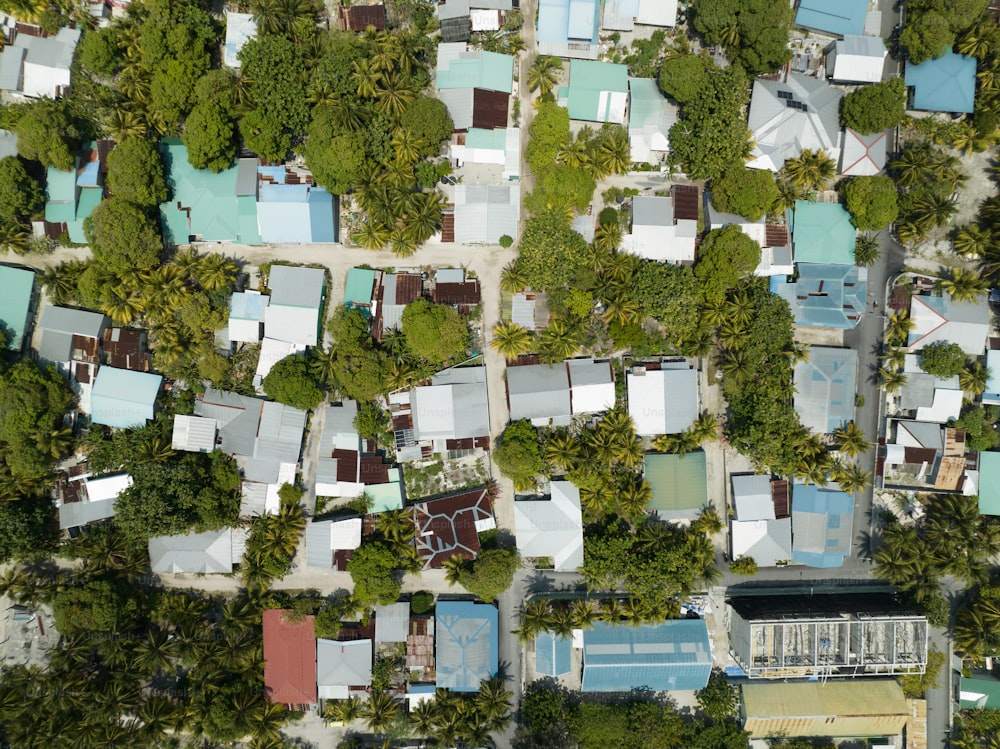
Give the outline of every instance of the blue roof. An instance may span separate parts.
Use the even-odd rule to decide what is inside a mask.
[[[8,349],[21,350],[24,335],[27,327],[35,278],[35,274],[32,270],[7,266],[0,266],[0,330],[4,331],[8,340]]]
[[[334,197],[321,187],[307,185],[262,183],[257,204],[257,217],[261,239],[267,243],[331,243],[336,241],[336,215]]]
[[[598,43],[598,38],[601,4],[599,0],[539,0],[538,10],[537,41],[563,43],[573,40],[588,41],[593,44]]]
[[[919,110],[959,113],[972,113],[974,107],[977,62],[975,58],[948,52],[944,56],[932,59],[917,65],[907,63],[905,75],[906,87],[914,86],[913,108]]]
[[[858,352],[851,349],[814,346],[809,349],[808,361],[800,362],[794,366],[793,379],[795,388],[794,407],[804,427],[818,433],[831,433],[854,418],[858,363]]]
[[[792,503],[793,541],[792,561],[816,568],[836,568],[842,566],[844,558],[851,552],[854,497],[839,490],[818,487],[814,485],[794,485]]]
[[[597,621],[592,628],[583,632],[583,678],[581,690],[585,692],[629,691],[646,688],[656,691],[681,690],[697,690],[705,687],[710,676],[712,664],[711,649],[707,625],[704,620],[671,620],[655,626],[645,625],[640,627],[616,626]]]
[[[539,634],[535,639],[535,670],[538,675],[551,676],[558,676],[569,673],[571,669],[571,639],[565,636],[558,636],[548,630]]]
[[[96,161],[90,161],[79,171],[76,182],[77,186],[84,187],[95,187],[99,186],[99,163]]]
[[[863,32],[869,5],[868,0],[800,0],[795,22],[797,26],[826,32],[839,36],[860,36]]]
[[[797,325],[848,329],[856,327],[867,304],[867,268],[860,268],[856,266],[808,263],[799,263],[796,282],[788,283],[775,276],[772,282],[772,290],[788,302]]]
[[[477,604],[470,601],[439,601],[436,607],[435,621],[436,645],[436,686],[460,692],[477,692],[481,682],[495,676],[498,671],[498,613],[496,607],[486,604]]]
[[[262,294],[253,294],[242,292],[234,292],[230,299],[230,311],[229,315],[231,319],[250,320],[263,322],[265,317],[265,311],[269,297]]]
[[[141,426],[146,420],[154,418],[154,406],[162,380],[161,376],[153,374],[102,366],[98,371],[91,395],[92,422],[113,427],[122,428]]]
[[[267,177],[277,184],[285,184],[286,174],[286,169],[283,165],[279,166],[272,166],[258,165],[257,170],[259,175]]]

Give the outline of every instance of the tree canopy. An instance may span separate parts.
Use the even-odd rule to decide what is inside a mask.
[[[469,342],[469,331],[467,322],[452,306],[443,304],[434,304],[424,299],[419,299],[406,306],[402,316],[402,328],[407,347],[414,357],[425,359],[436,364],[441,364],[465,353]]]
[[[907,4],[907,22],[900,36],[900,42],[910,62],[918,64],[935,57],[940,57],[951,49],[959,35],[974,24],[987,8],[989,0],[911,0]]]
[[[340,309],[330,318],[329,331],[335,342],[326,383],[348,397],[364,402],[373,400],[384,393],[388,363],[386,356],[375,344],[369,333],[367,322],[360,311]]]
[[[517,550],[512,548],[493,548],[481,551],[473,561],[464,567],[459,577],[459,584],[467,590],[485,602],[491,603],[513,583],[515,573],[521,564]]]
[[[751,76],[772,72],[787,63],[791,55],[787,45],[793,19],[792,7],[783,0],[696,0],[691,7],[691,24],[708,44],[724,46],[731,62],[741,67]]]
[[[682,54],[668,57],[662,63],[659,75],[659,86],[663,93],[683,105],[692,102],[709,83],[709,72],[715,68],[714,62],[709,58],[693,54]]]
[[[312,371],[308,360],[304,356],[292,355],[276,362],[262,382],[265,393],[272,399],[289,406],[305,411],[315,408],[323,400],[324,394]]]
[[[839,187],[855,227],[861,230],[880,230],[897,220],[899,213],[897,190],[895,184],[889,176],[858,176],[843,181]]]
[[[401,585],[396,572],[399,562],[397,553],[389,544],[379,541],[371,541],[363,544],[355,550],[347,564],[347,570],[350,574],[355,585],[354,596],[360,606],[367,608],[394,603],[399,598]]]
[[[966,362],[965,354],[958,344],[943,341],[939,341],[922,348],[920,360],[920,367],[926,372],[942,379],[946,379],[958,375],[964,367]]]
[[[15,128],[19,154],[26,159],[38,161],[44,166],[52,166],[64,170],[74,169],[76,153],[79,149],[82,137],[80,127],[66,102],[41,99],[31,104],[19,119]]]
[[[84,231],[96,261],[110,272],[123,274],[150,269],[158,265],[163,244],[157,223],[139,207],[123,198],[111,197],[102,201],[84,222]]]
[[[897,77],[884,82],[862,86],[845,96],[842,103],[841,124],[863,134],[871,134],[895,127],[901,123],[905,117],[906,91],[903,79]]]
[[[734,225],[711,231],[706,235],[699,248],[699,257],[694,269],[695,276],[701,283],[703,293],[707,299],[721,299],[727,289],[736,286],[741,278],[752,273],[760,263],[761,253],[759,244],[743,233],[739,226]]]
[[[0,501],[0,560],[6,561],[34,556],[55,549],[58,538],[58,527],[55,521],[54,506],[48,496],[28,496],[15,501]]]
[[[527,285],[534,289],[545,290],[561,288],[571,283],[573,275],[585,256],[587,245],[583,237],[571,229],[570,222],[564,212],[549,211],[529,217],[520,241],[517,267],[524,274]]]
[[[27,171],[19,158],[11,156],[0,159],[0,222],[7,223],[25,221],[43,208],[45,196],[42,186]]]
[[[244,45],[240,51],[241,72],[250,82],[250,97],[258,116],[254,124],[259,131],[243,132],[246,145],[264,158],[279,161],[284,160],[291,145],[292,137],[305,131],[309,121],[309,113],[303,81],[304,65],[299,47],[289,39],[275,35],[259,35]]]
[[[516,487],[526,488],[532,484],[536,476],[542,472],[545,466],[542,455],[542,449],[535,427],[527,420],[519,420],[510,423],[496,442],[493,453],[493,459],[502,473],[513,481]]]
[[[159,150],[154,144],[142,139],[131,138],[118,143],[108,157],[108,187],[116,198],[144,208],[153,209],[167,200],[168,195],[162,159]]]
[[[438,153],[441,142],[450,138],[454,128],[453,122],[446,105],[438,99],[420,94],[405,110],[401,116],[399,122],[400,127],[410,132],[422,144],[422,155],[427,156],[433,156]]]
[[[51,366],[41,367],[26,359],[20,359],[0,375],[0,456],[6,473],[12,477],[38,477],[47,474],[55,458],[61,457],[66,451],[53,455],[48,448],[49,436],[61,427],[64,416],[73,402],[73,395],[62,376]]]
[[[717,210],[726,213],[734,213],[744,217],[751,221],[757,221],[770,211],[779,195],[777,185],[771,172],[764,169],[749,169],[741,162],[734,162],[728,166],[718,178],[712,180],[711,191],[713,204]]]

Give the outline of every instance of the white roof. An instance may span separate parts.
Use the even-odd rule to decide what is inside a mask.
[[[271,338],[312,347],[317,344],[318,317],[319,313],[318,308],[285,306],[271,303],[265,311],[265,336]]]
[[[280,507],[280,496],[278,492],[284,484],[289,484],[294,485],[297,471],[297,463],[292,463],[282,462],[278,464],[277,477],[275,480],[267,485],[265,496],[264,514],[278,514]]]
[[[861,36],[847,36],[836,42],[834,52],[830,77],[837,81],[860,83],[877,83],[881,81],[886,56],[888,51],[881,37]]]
[[[788,561],[792,559],[791,526],[791,517],[778,520],[733,521],[731,525],[732,535],[732,554],[734,559],[743,556],[751,557],[762,567],[773,566],[779,561]]]
[[[358,517],[331,523],[330,534],[330,546],[331,550],[351,550],[359,548],[361,543],[362,525],[362,519]]]
[[[583,564],[583,536],[579,489],[569,481],[553,481],[550,486],[551,498],[547,500],[528,499],[515,501],[514,505],[517,548],[524,557],[552,557],[556,571],[574,571]]]
[[[459,244],[496,244],[502,236],[516,237],[520,212],[520,188],[516,185],[468,185],[458,184],[455,189],[455,242]]]
[[[500,19],[500,14],[498,10],[490,9],[478,9],[470,11],[471,30],[475,32],[484,31],[497,31],[501,28]]]
[[[121,492],[132,486],[133,481],[131,476],[127,474],[118,474],[94,479],[90,478],[85,479],[87,494],[89,501],[97,501],[113,499],[118,497]]]
[[[609,31],[634,31],[634,24],[665,27],[673,27],[676,23],[678,4],[678,0],[606,0],[602,22],[602,29]]]
[[[233,342],[245,342],[256,343],[261,340],[261,323],[254,320],[245,320],[230,318],[228,325],[229,340]]]
[[[795,270],[793,260],[792,246],[788,245],[779,247],[761,247],[761,261],[753,274],[760,277],[773,276],[785,276],[794,274]]]
[[[775,514],[771,491],[771,477],[766,475],[732,475],[731,477],[736,516],[740,521],[775,520]]]
[[[612,408],[615,403],[615,388],[608,362],[589,359],[574,359],[567,362],[570,384],[571,409],[573,414],[600,412]]]
[[[623,237],[622,250],[629,253],[649,260],[673,262],[693,262],[695,258],[695,240],[697,233],[697,222],[690,220],[674,220],[672,198],[655,196],[636,196],[632,203],[632,223],[631,232]]]
[[[628,401],[629,413],[635,424],[637,435],[644,436],[678,433],[682,432],[694,422],[698,415],[699,406],[698,391],[698,373],[685,364],[683,369],[671,369],[649,370],[642,374],[637,368],[627,374]]]
[[[267,376],[275,364],[287,357],[304,351],[304,346],[279,340],[273,338],[265,337],[262,341],[255,375],[254,384],[259,386]]]
[[[678,9],[678,0],[639,0],[638,12],[636,18],[637,23],[643,25],[671,27],[676,25]]]
[[[963,399],[962,391],[935,387],[933,403],[931,407],[918,407],[916,413],[916,420],[922,422],[945,423],[951,419],[956,419],[960,416]]]
[[[956,302],[946,293],[941,296],[914,295],[911,299],[910,316],[915,325],[908,338],[908,345],[911,350],[917,351],[932,343],[940,341],[953,342],[959,345],[965,353],[976,356],[982,354],[989,332],[989,312],[983,296],[972,302]]]
[[[215,419],[211,418],[187,415],[177,415],[174,420],[172,436],[172,449],[177,450],[197,452],[212,452],[215,448],[217,423]]]

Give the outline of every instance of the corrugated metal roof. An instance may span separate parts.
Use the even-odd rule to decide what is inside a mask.
[[[40,319],[39,325],[42,330],[82,336],[92,338],[100,338],[107,323],[107,318],[101,313],[50,305],[44,309]]]
[[[869,5],[868,0],[841,0],[837,3],[831,3],[827,0],[800,0],[794,24],[802,27],[830,33],[835,36],[854,35],[862,35]]]
[[[317,703],[317,686],[316,673],[317,649],[313,616],[306,616],[300,621],[289,620],[290,611],[271,609],[263,612],[262,620],[264,667],[264,683],[269,701],[278,704],[309,705]]]
[[[691,426],[698,416],[699,404],[698,372],[684,364],[684,368],[648,370],[643,373],[631,372],[626,375],[629,414],[634,422],[637,433],[642,436],[679,433]]]
[[[306,412],[275,402],[265,402],[263,405],[254,454],[254,458],[294,464],[298,463],[307,416]]]
[[[277,184],[263,183],[260,188],[260,195],[257,205],[257,219],[261,237],[265,243],[286,244],[331,243],[336,241],[338,219],[335,198],[322,187],[300,184]]]
[[[474,89],[465,88],[438,91],[438,97],[446,106],[453,121],[455,130],[467,130],[473,126]]]
[[[11,91],[20,91],[22,87],[22,66],[26,52],[25,48],[19,46],[7,45],[0,54],[0,89]]]
[[[348,694],[348,687],[365,687],[371,685],[372,675],[373,643],[371,639],[365,639],[342,642],[318,638],[316,653],[316,676],[318,688],[318,697],[323,698],[346,698]]]
[[[370,27],[380,30],[385,28],[386,18],[386,10],[384,5],[357,5],[348,7],[340,7],[340,14],[343,26],[346,30],[363,31]]]
[[[447,56],[438,60],[436,83],[438,90],[474,88],[511,94],[513,87],[513,57],[507,55],[479,50],[461,51],[457,56]]]
[[[1000,516],[1000,453],[983,451],[979,456],[980,465],[979,510],[982,515]]]
[[[491,91],[478,88],[472,90],[473,95],[472,102],[472,126],[476,128],[492,129],[499,128],[506,128],[508,123],[509,96],[506,92]]]
[[[477,692],[481,681],[492,678],[498,671],[498,612],[494,606],[463,601],[438,601],[435,614],[437,686],[459,692]]]
[[[232,573],[233,562],[232,529],[228,527],[215,531],[168,536],[159,536],[149,539],[148,546],[151,570],[155,572],[176,573]]]
[[[597,622],[583,633],[583,673],[581,691],[586,692],[630,691],[644,688],[659,691],[703,689],[707,683],[711,672],[712,662],[710,641],[706,621],[699,619],[669,621],[659,625],[634,627]]]
[[[249,517],[262,516],[266,513],[267,506],[268,484],[251,481],[247,480],[242,482],[240,511],[240,515]]]
[[[511,420],[523,419],[548,418],[571,415],[570,393],[568,372],[564,364],[556,365],[539,364],[508,368],[507,373],[507,386]]]
[[[856,350],[814,346],[810,348],[809,360],[795,364],[793,381],[795,386],[794,406],[804,426],[818,433],[831,433],[854,418],[858,359]]]
[[[572,639],[566,636],[557,635],[547,630],[537,635],[534,642],[535,652],[535,670],[538,675],[555,677],[570,673],[571,667]]]
[[[824,203],[805,201],[796,201],[795,222],[793,229],[793,238],[796,261],[823,264],[854,265],[853,253],[857,232],[850,219],[850,215],[840,203]]]
[[[59,525],[61,530],[79,527],[101,520],[113,517],[115,513],[116,498],[102,500],[74,502],[62,505],[59,509]]]
[[[162,377],[154,374],[133,371],[104,366],[99,369],[91,395],[92,422],[99,424],[121,428],[137,426],[154,417],[154,405],[162,383]]]
[[[908,87],[914,87],[913,109],[957,113],[971,113],[974,109],[977,62],[975,58],[948,51],[944,56],[928,60],[917,65],[907,64],[905,74],[905,82]]]
[[[796,324],[806,326],[852,329],[856,327],[867,306],[867,285],[868,269],[853,265],[826,264],[801,262],[797,264],[798,275],[794,283],[776,282],[774,291],[788,302]]]
[[[574,571],[583,564],[583,524],[580,503],[579,489],[569,481],[552,481],[550,487],[550,497],[546,499],[522,499],[514,502],[516,544],[522,556],[536,558],[551,557],[556,571]]]
[[[174,419],[172,438],[172,449],[177,450],[208,453],[215,449],[217,426],[214,419],[187,415],[176,415]]]
[[[775,514],[771,491],[771,475],[731,475],[733,497],[737,518],[741,521],[766,520],[775,518]]]
[[[455,220],[456,242],[464,244],[498,243],[500,238],[505,235],[513,237],[517,235],[520,195],[519,186],[503,185],[457,185],[455,189]]]
[[[570,119],[604,122],[624,123],[629,88],[628,83],[628,68],[624,65],[586,60],[571,60],[567,99]]]
[[[406,642],[406,638],[409,630],[410,610],[410,605],[404,602],[400,602],[384,606],[375,606],[375,640],[377,644],[386,643]]]
[[[840,127],[839,112],[843,91],[829,85],[826,81],[793,73],[783,80],[758,80],[754,82],[747,127],[753,132],[754,145],[752,167],[778,171],[787,159],[798,157],[802,149],[823,150],[836,161],[839,154]]]
[[[809,485],[795,485],[792,499],[793,547],[792,560],[812,567],[825,568],[841,567],[844,559],[851,551],[854,498],[845,492]]]
[[[240,158],[237,162],[237,170],[235,188],[235,194],[238,196],[257,196],[257,174],[258,160],[255,158]],[[227,13],[227,17],[233,15]]]
[[[319,309],[324,297],[325,273],[323,269],[272,264],[268,279],[268,287],[271,291],[270,305],[278,305],[313,308]]]
[[[648,453],[644,456],[644,478],[650,485],[652,492],[649,509],[653,510],[666,519],[684,519],[696,517],[708,503],[706,463],[705,452],[697,451],[681,456],[676,454]]]
[[[0,321],[9,335],[8,348],[20,351],[24,334],[28,324],[29,313],[34,286],[35,273],[30,270],[0,265]]]
[[[357,305],[370,305],[372,301],[376,276],[376,270],[355,267],[348,270],[345,287],[344,305],[348,306]]]

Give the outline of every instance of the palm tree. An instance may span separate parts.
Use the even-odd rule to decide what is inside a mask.
[[[842,491],[852,494],[856,494],[871,485],[871,473],[865,471],[859,466],[855,464],[847,466],[840,466],[833,472],[833,478],[838,484]]]
[[[929,193],[920,197],[914,201],[913,208],[909,219],[920,229],[926,232],[934,228],[946,225],[958,210],[957,201],[948,196],[935,193]]]
[[[614,130],[602,143],[597,154],[597,159],[601,166],[602,171],[607,174],[623,174],[627,172],[631,164],[631,153],[626,131],[619,127]]]
[[[780,215],[794,208],[796,202],[805,198],[807,194],[799,185],[788,179],[779,179],[775,182],[778,188],[778,195],[771,207],[770,212],[776,215]]]
[[[895,346],[905,346],[908,340],[910,334],[916,326],[916,322],[910,318],[906,310],[898,310],[889,314],[886,335],[887,342]]]
[[[619,223],[607,224],[599,223],[595,229],[594,242],[594,246],[603,253],[612,253],[620,246],[623,234],[622,228]]]
[[[194,277],[203,288],[209,291],[231,287],[235,281],[239,271],[236,262],[219,254],[213,253],[201,257],[194,270]]]
[[[593,602],[586,599],[578,599],[573,601],[570,607],[573,619],[573,627],[583,629],[591,629],[597,615]]]
[[[892,370],[888,370],[880,367],[879,372],[882,381],[881,386],[889,395],[897,392],[906,384],[908,377],[902,371]]]
[[[557,162],[573,168],[582,168],[588,166],[590,162],[590,157],[589,144],[580,138],[566,144],[557,152],[556,157]]]
[[[517,634],[524,641],[533,640],[538,633],[549,629],[552,625],[552,612],[548,601],[541,599],[533,599],[523,604],[520,611],[520,627]]]
[[[880,251],[879,242],[877,237],[867,233],[858,234],[855,244],[854,253],[855,264],[861,266],[872,266],[876,264],[880,257]]]
[[[541,333],[539,337],[539,348],[543,361],[554,362],[562,361],[575,355],[579,348],[578,339],[578,332],[575,328],[568,325],[561,319],[556,318]]]
[[[31,245],[30,240],[31,236],[28,227],[14,220],[8,221],[0,222],[0,249],[4,252],[10,251],[20,255],[27,254],[30,250]]]
[[[441,565],[445,572],[447,582],[452,586],[460,583],[463,576],[468,568],[467,560],[463,557],[456,555],[450,558]]]
[[[361,707],[362,703],[358,697],[352,696],[327,705],[324,715],[328,720],[337,720],[349,723],[361,717],[362,713]]]
[[[906,354],[905,348],[891,347],[880,357],[885,367],[890,370],[897,371],[904,367]]]
[[[992,243],[992,233],[988,228],[984,228],[977,224],[970,224],[956,229],[952,236],[954,250],[959,254],[969,258],[983,257]]]
[[[375,221],[369,217],[362,225],[358,231],[352,234],[352,240],[364,249],[373,250],[381,249],[388,244],[390,237],[390,230],[382,224]]]
[[[430,700],[424,700],[412,707],[409,713],[410,722],[421,737],[427,738],[433,733],[434,727],[438,717],[438,709],[434,701]]]
[[[952,273],[951,278],[939,280],[936,285],[940,289],[947,292],[954,302],[975,302],[981,295],[987,291],[989,285],[987,281],[974,272],[956,268]]]
[[[375,691],[370,695],[368,701],[362,704],[361,715],[371,731],[376,734],[386,733],[400,712],[400,706],[389,692]]]
[[[553,470],[566,472],[572,470],[576,465],[580,457],[581,449],[579,444],[568,431],[562,430],[551,434],[545,442],[544,451],[545,460]]]
[[[974,360],[969,362],[966,366],[959,374],[959,383],[962,391],[975,396],[981,395],[985,390],[990,376],[990,372],[979,360]]]
[[[783,169],[785,176],[793,183],[807,190],[818,191],[824,191],[836,173],[836,163],[822,150],[802,149],[800,156],[795,158],[786,160]]]
[[[829,462],[821,457],[811,459],[801,459],[794,473],[797,478],[801,478],[806,485],[813,484],[819,486],[824,486],[828,483],[827,475],[829,468]]]
[[[837,450],[841,453],[851,458],[854,458],[871,448],[871,443],[866,441],[864,432],[854,421],[850,421],[844,426],[835,430],[834,435],[837,442]]]
[[[631,479],[618,489],[618,501],[622,514],[629,518],[641,518],[646,515],[652,496],[652,491],[650,486],[646,481]]]
[[[382,113],[390,117],[399,117],[415,97],[415,93],[401,77],[396,75],[392,75],[387,78],[375,93],[376,107]]]
[[[552,92],[556,85],[562,68],[562,63],[558,58],[541,54],[535,60],[528,73],[528,82],[530,91],[538,90],[543,96]]]
[[[510,263],[501,270],[500,283],[500,287],[501,291],[512,294],[522,291],[527,285],[527,280],[522,270],[518,267],[516,263]]]
[[[411,543],[416,535],[416,529],[410,512],[405,509],[397,509],[384,512],[378,514],[375,526],[377,532],[381,533],[386,540],[398,545],[407,545]]]
[[[532,335],[527,329],[516,323],[509,321],[499,323],[494,327],[490,344],[495,350],[509,361],[516,359],[520,355],[528,353],[533,347]]]
[[[701,445],[701,441],[697,437],[691,430],[685,430],[684,432],[662,435],[656,438],[653,443],[654,449],[663,452],[667,452],[676,454],[682,457],[688,453],[698,449]]]
[[[720,363],[720,368],[724,377],[730,379],[736,387],[741,387],[746,384],[749,379],[756,370],[756,363],[750,361],[750,359],[743,350],[740,349],[726,350]]]
[[[363,59],[353,62],[353,71],[351,75],[351,81],[355,88],[357,95],[362,98],[374,98],[376,95],[377,88],[382,80],[382,73],[375,68],[370,60]]]
[[[148,126],[142,115],[134,111],[114,107],[103,121],[103,128],[109,137],[119,142],[131,138],[144,138],[148,131]]]
[[[394,150],[397,159],[402,162],[408,164],[414,163],[420,158],[421,152],[421,144],[420,140],[411,130],[404,128],[397,128],[394,133],[391,140],[391,145]]]

